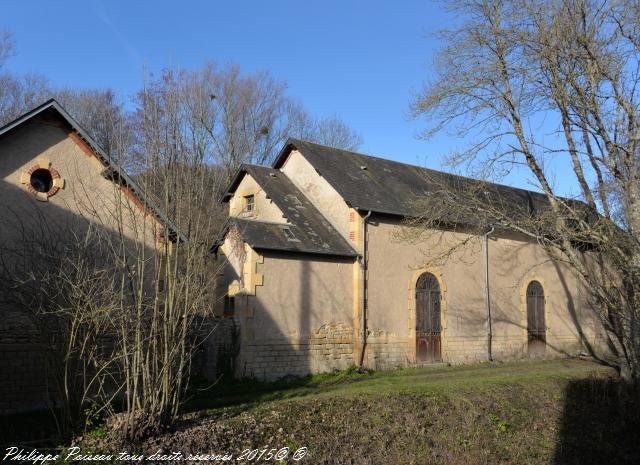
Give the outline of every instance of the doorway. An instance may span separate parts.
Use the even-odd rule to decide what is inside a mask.
[[[535,357],[544,355],[546,350],[546,334],[545,311],[545,301],[544,290],[541,284],[537,281],[531,281],[528,285],[526,293],[527,313],[528,354]]]
[[[433,363],[442,361],[441,352],[441,298],[440,287],[437,279],[432,273],[422,273],[418,279],[416,285],[416,359],[417,363]]]

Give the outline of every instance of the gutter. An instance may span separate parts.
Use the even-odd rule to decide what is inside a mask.
[[[361,269],[361,301],[360,324],[360,332],[361,346],[360,359],[358,365],[361,370],[363,368],[366,345],[366,268],[367,270],[366,261],[367,248],[366,231],[367,219],[371,216],[372,212],[370,209],[367,214],[363,217],[362,228],[362,254],[358,257]]]
[[[489,227],[489,231],[483,235],[484,261],[485,283],[485,305],[486,311],[487,333],[487,353],[489,361],[493,361],[492,350],[492,327],[491,306],[490,299],[489,276],[489,263],[488,244],[489,246],[488,238],[495,231],[495,227],[492,223]]]

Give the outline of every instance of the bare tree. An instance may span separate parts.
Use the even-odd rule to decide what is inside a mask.
[[[193,351],[198,347],[193,337],[201,330],[200,325],[213,317],[213,310],[217,297],[214,292],[217,272],[209,259],[211,231],[219,225],[217,217],[211,214],[211,205],[223,179],[212,174],[206,163],[207,155],[192,114],[186,110],[190,96],[179,87],[167,86],[152,100],[147,96],[143,117],[139,120],[138,159],[145,168],[144,188],[149,192],[158,210],[167,215],[149,223],[145,212],[135,214],[124,210],[115,213],[116,224],[122,233],[113,248],[115,261],[123,267],[125,279],[121,281],[118,294],[121,308],[127,308],[117,319],[117,353],[122,362],[123,394],[126,408],[118,425],[125,437],[136,439],[157,432],[173,422],[179,411],[188,382]],[[133,243],[123,234],[131,216],[137,217]],[[128,205],[125,201],[115,205]]]
[[[362,145],[362,138],[360,134],[350,127],[336,115],[325,118],[315,118],[306,111],[303,106],[295,102],[291,102],[289,109],[289,118],[292,122],[290,132],[290,136],[307,140],[332,147],[355,151]]]
[[[457,211],[482,219],[480,228],[492,223],[521,232],[544,246],[551,256],[569,264],[592,291],[603,324],[607,329],[615,348],[618,369],[626,379],[640,380],[640,187],[638,149],[640,134],[638,123],[639,16],[637,3],[624,1],[558,0],[541,1],[519,0],[456,0],[447,2],[448,7],[462,18],[461,26],[440,34],[446,44],[437,56],[434,75],[413,103],[413,113],[427,120],[426,138],[446,128],[473,141],[466,149],[450,156],[449,162],[480,168],[476,173],[490,174],[498,169],[525,168],[544,195],[546,207],[532,209],[520,208],[517,214],[500,207],[503,203],[494,191],[492,201],[481,200],[484,187],[463,198],[449,188],[439,194],[441,201]],[[551,159],[566,158],[571,165],[581,203],[561,197],[554,185]],[[541,126],[555,129],[551,135],[542,133]],[[426,206],[424,218],[433,216]],[[601,265],[595,274],[594,263]]]
[[[113,160],[126,167],[130,164],[131,145],[133,144],[132,124],[130,116],[125,110],[123,104],[111,89],[92,89],[78,90],[65,88],[50,91],[53,97],[71,114]]]
[[[200,70],[194,71],[181,70],[164,72],[161,78],[152,81],[137,97],[138,111],[135,119],[137,126],[141,126],[150,113],[154,112],[163,118],[169,117],[163,110],[167,94],[180,93],[182,102],[179,109],[188,123],[183,129],[188,135],[190,141],[204,163],[221,167],[224,171],[227,180],[231,180],[241,163],[265,164],[272,161],[288,137],[299,137],[341,148],[356,149],[361,143],[361,137],[336,116],[324,119],[314,119],[300,103],[285,94],[286,84],[273,78],[268,72],[262,71],[251,74],[243,74],[237,65],[219,67],[210,62]]]
[[[0,31],[0,68],[2,67],[8,58],[13,53],[14,49],[14,43],[12,39],[12,35],[7,31]]]
[[[48,81],[43,76],[35,74],[19,77],[9,73],[0,74],[0,124],[3,125],[17,118],[29,110],[44,102],[49,98],[51,94]]]
[[[6,62],[14,54],[15,46],[11,33],[4,31],[0,31],[0,126],[6,124],[32,108],[45,101],[48,97],[50,90],[47,79],[41,75],[37,74],[32,74],[19,77],[2,69]]]

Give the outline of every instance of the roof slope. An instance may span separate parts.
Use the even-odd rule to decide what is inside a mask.
[[[174,234],[177,233],[177,227],[165,214],[161,209],[146,196],[142,188],[110,157],[71,115],[54,99],[50,99],[41,105],[24,114],[13,121],[0,128],[0,137],[29,120],[37,116],[46,112],[54,112],[66,122],[84,141],[93,151],[105,167],[105,175],[129,189],[142,203],[145,207],[150,209],[154,215],[162,224],[167,226]],[[186,237],[181,235],[179,240],[186,241]]]
[[[283,213],[290,223],[277,223],[241,218],[230,218],[214,245],[214,249],[220,245],[230,227],[234,225],[239,228],[245,240],[252,248],[289,251],[341,256],[357,256],[356,252],[347,241],[326,219],[297,187],[279,170],[262,166],[243,164],[224,198],[228,200],[239,184],[242,177],[247,173],[252,176],[270,198]]]
[[[492,183],[487,183],[464,177],[349,151],[330,147],[296,139],[289,139],[274,164],[274,168],[281,168],[292,149],[297,149],[345,200],[349,206],[361,210],[410,217],[424,213],[421,202],[435,193],[448,189],[455,189],[480,187],[489,193],[494,202],[499,202],[501,206],[530,213],[548,207],[548,202],[544,194]]]

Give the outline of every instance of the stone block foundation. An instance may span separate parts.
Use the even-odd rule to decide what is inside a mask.
[[[245,343],[241,349],[236,366],[236,376],[241,377],[248,377],[266,381],[273,381],[289,376],[304,376],[315,373],[327,372],[346,369],[354,364],[354,354],[353,329],[346,325],[331,323],[319,328],[311,334],[305,337],[266,339]]]

